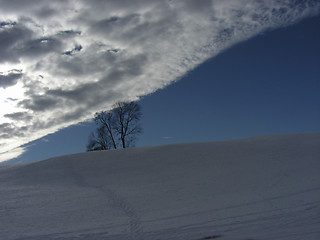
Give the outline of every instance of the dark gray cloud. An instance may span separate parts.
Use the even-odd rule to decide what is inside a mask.
[[[27,41],[20,45],[13,50],[20,54],[20,56],[24,57],[33,58],[37,58],[41,57],[46,54],[53,52],[58,52],[63,50],[61,48],[62,46],[61,42],[57,39],[50,37],[42,37],[44,38],[34,39]]]
[[[46,6],[42,6],[42,7],[38,9],[34,12],[37,17],[41,19],[49,18],[54,16],[55,15],[57,10],[48,5]]]
[[[24,26],[18,23],[14,22],[2,22],[0,26],[0,63],[7,62],[14,62],[18,61],[19,57],[19,56],[14,49],[14,48],[17,44],[22,43],[26,40],[30,39],[32,35],[32,31]]]
[[[11,86],[15,85],[18,81],[23,75],[21,71],[19,70],[11,70],[9,73],[5,74],[4,74],[0,72],[0,88],[4,88],[4,89]]]
[[[116,16],[115,16],[95,22],[92,26],[92,30],[98,33],[106,34],[110,34],[114,31],[122,31],[128,28],[130,29],[140,23],[140,17],[142,17],[138,14],[133,14],[122,17]]]
[[[26,5],[26,1],[18,0],[9,0],[11,1],[5,0],[0,0],[0,2],[2,9],[7,10],[5,11],[10,11],[15,12],[18,10],[27,10],[33,7],[33,6],[37,6],[41,5],[42,1],[40,0],[28,0],[27,4]]]
[[[2,123],[4,124],[0,124],[0,129],[2,133],[3,130],[3,132],[10,128],[11,124],[9,123]]]
[[[215,56],[227,48],[267,30],[292,24],[304,18],[320,13],[320,1],[314,0],[297,1],[293,0],[280,1],[276,0],[161,0],[89,0],[28,0],[26,5],[26,0],[0,0],[0,14],[2,18],[0,25],[0,129],[4,129],[0,138],[0,154],[16,148],[26,143],[68,126],[91,118],[94,112],[109,109],[117,100],[133,100],[162,88],[177,80],[206,60]],[[15,72],[11,69],[21,69],[21,72]]]
[[[57,35],[57,36],[61,36],[65,38],[65,37],[69,38],[70,36],[70,38],[78,35],[81,35],[81,31],[69,30],[63,30],[65,31],[60,31]]]
[[[6,118],[8,118],[12,120],[21,121],[30,121],[32,118],[29,113],[23,112],[14,112],[16,113],[6,114],[3,116]]]
[[[92,93],[93,94],[99,90],[99,84],[95,84],[89,83],[78,87],[78,88],[70,90],[57,89],[53,90],[48,90],[46,93],[47,96],[51,96],[55,98],[60,98],[77,102],[81,102],[83,99],[87,99],[92,97]]]
[[[20,102],[19,101],[19,106],[20,106],[25,109],[31,110],[35,112],[42,112],[50,110],[58,105],[59,102],[58,99],[55,99],[50,97],[39,95],[35,95],[31,97],[33,98],[31,99],[27,99]]]
[[[108,97],[108,92],[119,83],[121,83],[124,79],[128,79],[136,77],[143,73],[143,68],[147,61],[147,56],[140,54],[136,56],[131,56],[130,58],[122,60],[117,62],[117,67],[116,67],[109,71],[109,74],[97,82],[92,82],[81,85],[71,90],[57,89],[50,90],[46,91],[45,96],[52,99],[56,99],[61,98],[65,100],[71,100],[80,104],[81,102],[89,108],[93,104],[98,104],[99,100],[98,96],[100,95],[102,99]],[[105,88],[105,91],[101,90]]]
[[[28,130],[27,129],[26,125],[20,128],[18,128],[13,124],[0,124],[0,139],[9,139],[15,137],[23,137],[25,136],[25,132],[24,131]]]

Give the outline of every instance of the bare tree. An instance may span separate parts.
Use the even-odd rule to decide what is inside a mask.
[[[107,112],[105,111],[99,112],[95,114],[95,121],[98,127],[96,133],[92,133],[89,139],[89,142],[87,146],[87,151],[104,150],[110,149],[125,148],[134,146],[135,141],[137,137],[142,131],[140,124],[140,120],[142,115],[140,107],[137,103],[131,102],[118,102],[113,106],[112,110]]]

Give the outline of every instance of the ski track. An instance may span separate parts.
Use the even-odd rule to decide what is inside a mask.
[[[87,188],[91,188],[96,190],[102,194],[106,197],[106,203],[114,209],[118,210],[120,212],[128,218],[128,227],[130,240],[144,240],[143,233],[143,226],[139,217],[133,207],[122,197],[115,191],[104,186],[90,185],[86,180],[79,172],[75,171],[75,164],[72,162],[70,162],[69,170],[71,175],[76,182],[77,186]]]

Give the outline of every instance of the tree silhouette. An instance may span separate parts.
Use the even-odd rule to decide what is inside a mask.
[[[104,111],[96,113],[94,118],[97,125],[96,132],[90,135],[89,142],[87,146],[87,151],[104,150],[110,149],[125,148],[134,146],[135,141],[139,135],[142,131],[140,124],[140,120],[142,116],[140,107],[137,103],[133,102],[117,102],[110,111]]]

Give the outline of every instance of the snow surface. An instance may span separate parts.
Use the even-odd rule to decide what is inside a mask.
[[[223,142],[186,144],[84,153],[56,158],[23,165],[0,167],[0,240],[49,240],[53,239],[66,240],[82,239],[87,240],[103,239],[118,240],[197,240],[204,239],[239,240],[287,239],[320,240],[320,133],[302,134],[259,137]]]

